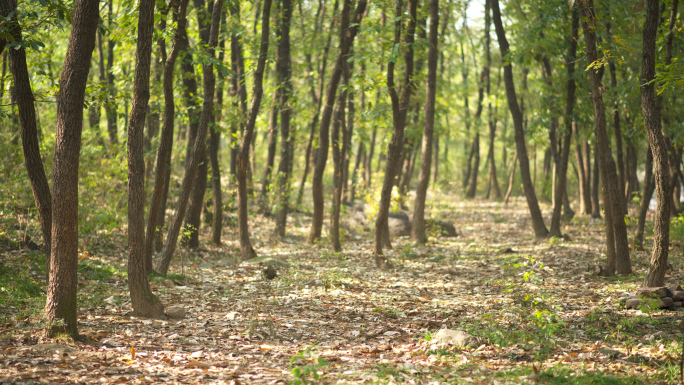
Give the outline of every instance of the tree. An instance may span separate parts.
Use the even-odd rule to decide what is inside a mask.
[[[256,257],[256,253],[252,245],[249,234],[248,213],[247,175],[249,165],[250,149],[254,132],[254,128],[259,111],[263,94],[263,79],[268,51],[270,27],[269,23],[270,17],[271,0],[264,0],[262,16],[261,35],[260,47],[256,71],[254,74],[254,91],[252,101],[237,156],[236,172],[238,188],[238,215],[239,237],[241,249],[241,258],[245,260]]]
[[[438,38],[439,16],[439,0],[430,0],[429,32],[428,71],[426,86],[426,98],[424,110],[424,125],[421,151],[421,166],[419,174],[414,203],[412,231],[412,238],[418,243],[426,243],[427,239],[425,225],[425,205],[430,176],[432,155],[435,118],[435,105],[437,82]]]
[[[514,124],[517,157],[520,164],[520,171],[523,187],[531,217],[536,238],[543,238],[548,235],[548,231],[545,225],[538,203],[529,169],[529,160],[527,152],[523,123],[523,117],[517,99],[513,77],[512,66],[509,61],[508,57],[510,49],[501,18],[501,13],[499,7],[499,0],[489,0],[491,4],[493,19],[501,53],[501,55],[505,62],[504,69],[504,81],[508,104]]]
[[[664,137],[661,131],[661,112],[656,102],[655,84],[656,50],[657,31],[660,23],[659,18],[660,13],[658,0],[646,0],[646,17],[643,29],[643,44],[641,74],[641,93],[642,109],[653,159],[657,204],[655,215],[654,234],[654,243],[648,273],[643,282],[643,287],[650,287],[662,285],[667,267],[669,244],[671,200],[671,192],[668,153]],[[673,5],[673,10],[671,20],[676,17],[677,7],[676,0]]]
[[[145,262],[145,224],[144,220],[145,202],[145,167],[143,146],[144,138],[144,128],[150,94],[149,88],[153,31],[154,27],[154,12],[155,4],[154,0],[140,0],[139,7],[138,32],[133,100],[131,110],[127,144],[128,158],[128,252],[128,283],[132,306],[135,314],[139,316],[159,318],[164,315],[163,305],[150,289]]]
[[[47,334],[53,336],[58,333],[67,333],[73,336],[78,336],[77,313],[77,304],[78,226],[78,177],[83,119],[83,107],[87,77],[90,67],[92,53],[95,45],[95,34],[99,20],[99,2],[94,0],[75,0],[73,10],[71,31],[61,76],[57,105],[55,144],[53,167],[52,224],[52,254],[50,260],[50,273],[45,310],[45,316],[48,323]]]

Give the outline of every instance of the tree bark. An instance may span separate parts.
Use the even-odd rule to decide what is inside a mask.
[[[117,120],[118,118],[116,100],[116,87],[114,83],[115,78],[113,73],[114,55],[114,50],[116,42],[112,39],[111,31],[113,31],[113,4],[114,0],[109,0],[108,7],[108,28],[110,32],[108,42],[107,65],[107,87],[109,93],[105,108],[107,119],[107,126],[110,142],[112,144],[118,144],[117,131]]]
[[[342,73],[343,65],[347,60],[367,4],[367,0],[359,0],[354,16],[351,20],[355,24],[350,24],[350,15],[352,5],[350,0],[344,0],[341,22],[340,41],[339,52],[326,91],[326,100],[323,110],[319,133],[319,147],[313,177],[313,183],[312,187],[314,206],[313,218],[310,233],[306,242],[313,243],[321,237],[324,212],[323,183],[323,175],[328,156],[329,140],[329,129],[332,118],[337,89]]]
[[[590,68],[589,72],[592,102],[594,107],[594,122],[597,144],[603,189],[604,206],[606,213],[606,224],[607,260],[604,275],[614,275],[617,269],[617,274],[627,274],[632,272],[629,256],[629,248],[622,206],[623,196],[618,190],[617,174],[615,164],[613,160],[606,129],[605,107],[601,93],[601,84],[600,75],[597,70]],[[594,11],[593,0],[589,0],[580,5],[586,48],[588,65],[593,66],[598,59],[595,27],[594,22],[595,15]],[[612,233],[614,240],[610,238]]]
[[[587,169],[584,164],[585,160],[582,149],[582,142],[580,138],[579,125],[574,120],[572,123],[575,136],[575,156],[578,175],[579,198],[580,206],[580,212],[587,215],[591,214],[591,194],[589,182],[589,176],[586,172]]]
[[[250,240],[248,218],[248,182],[247,178],[248,174],[250,150],[256,121],[260,107],[263,94],[263,77],[265,69],[269,42],[271,0],[264,0],[262,16],[260,49],[258,59],[256,71],[254,75],[254,91],[252,101],[237,156],[237,168],[236,172],[237,176],[238,192],[238,215],[239,237],[241,249],[241,259],[246,260],[256,257],[256,253]]]
[[[670,224],[671,196],[670,178],[667,146],[661,130],[661,113],[656,101],[655,85],[656,41],[659,24],[659,0],[646,0],[646,17],[643,29],[643,43],[641,77],[641,91],[642,109],[653,159],[657,204],[655,215],[654,234],[654,240],[651,258],[647,275],[643,283],[644,287],[663,285],[668,261]],[[678,3],[674,2],[671,21],[676,15]]]
[[[574,111],[576,85],[574,78],[576,54],[579,29],[579,13],[576,5],[574,4],[572,14],[572,22],[571,36],[567,39],[568,43],[568,51],[565,64],[567,71],[566,90],[567,88],[566,102],[564,120],[565,129],[559,163],[557,162],[557,178],[554,194],[554,204],[550,229],[549,236],[553,236],[562,237],[561,227],[561,210],[566,192],[567,169],[572,138],[573,111]]]
[[[340,130],[344,130],[346,125],[345,113],[347,101],[347,90],[343,89],[338,96],[336,109],[332,127],[331,138],[333,161],[333,197],[330,230],[330,235],[332,247],[335,252],[339,252],[342,250],[339,238],[339,221],[342,197],[343,184],[343,179],[342,170],[344,162],[344,143],[344,138],[340,138]],[[350,73],[349,63],[344,63],[343,74],[343,83],[348,86],[349,85]]]
[[[644,250],[644,231],[646,218],[652,196],[655,189],[655,184],[653,178],[653,155],[650,146],[647,151],[647,157],[645,167],[645,175],[643,183],[643,190],[641,198],[637,227],[633,240],[633,247],[635,250],[642,251]]]
[[[387,69],[387,85],[392,104],[393,126],[392,137],[387,150],[387,159],[383,184],[375,226],[374,243],[373,253],[376,266],[381,269],[390,267],[389,261],[383,254],[383,244],[389,245],[388,217],[394,178],[400,166],[398,160],[401,156],[407,113],[411,96],[415,87],[413,80],[414,50],[415,33],[417,21],[417,12],[418,0],[409,0],[408,11],[410,17],[407,24],[404,42],[406,49],[404,56],[404,64],[405,68],[401,98],[395,87],[394,74],[395,61],[389,61]],[[402,1],[396,0],[395,27],[394,45],[399,46],[401,38],[401,16],[403,12]]]
[[[44,167],[41,158],[36,113],[34,104],[35,100],[32,90],[27,66],[25,49],[20,46],[7,49],[10,61],[10,68],[14,82],[14,94],[19,114],[21,139],[25,165],[29,179],[43,235],[44,249],[46,257],[47,278],[49,279],[50,273],[52,210],[51,194]],[[17,17],[17,0],[1,0],[0,5],[0,14],[7,19],[7,31],[14,42],[23,42],[22,30]],[[0,52],[5,49],[6,39],[1,39],[0,44]]]
[[[290,44],[290,28],[293,4],[291,0],[281,0],[281,19],[279,25],[277,66],[279,89],[279,110],[281,115],[280,130],[281,128],[280,159],[277,177],[277,185],[276,208],[277,206],[275,232],[277,236],[284,237],[286,232],[286,226],[289,203],[291,171],[291,152],[293,141],[293,135],[290,131],[292,109],[289,101],[292,90],[292,64]]]
[[[527,153],[523,124],[523,117],[517,100],[513,78],[512,65],[508,62],[504,67],[504,80],[509,108],[514,122],[516,147],[520,165],[520,172],[524,190],[533,225],[534,232],[536,238],[543,238],[548,235],[548,231],[545,225],[534,189],[529,168],[529,161]],[[490,0],[493,14],[493,19],[502,57],[506,59],[510,50],[503,26],[499,6],[499,0]]]
[[[216,89],[216,106],[210,126],[210,133],[209,154],[211,169],[213,217],[211,238],[214,245],[221,245],[221,239],[223,224],[223,201],[221,181],[221,172],[219,163],[220,129],[218,125],[222,120],[223,95],[224,87],[224,74],[218,70],[218,83]],[[223,64],[225,40],[223,40],[219,43],[220,51],[218,57],[219,64]],[[226,20],[225,11],[221,12],[222,23],[226,26]]]
[[[85,91],[92,54],[95,44],[95,34],[99,20],[99,2],[94,0],[74,0],[71,32],[62,71],[57,104],[55,143],[53,166],[53,193],[52,197],[53,217],[49,283],[45,308],[45,317],[48,323],[47,330],[48,337],[59,333],[66,333],[78,337],[77,314],[77,304],[78,226],[78,177]]]
[[[600,177],[599,174],[599,159],[598,148],[595,143],[593,150],[594,157],[593,161],[592,184],[591,184],[592,218],[601,218],[601,210],[599,198]],[[584,145],[587,145],[587,149],[590,149],[586,141]],[[588,168],[590,163],[587,163]],[[592,151],[586,150],[590,153]]]
[[[138,36],[137,41],[133,96],[127,142],[128,164],[128,264],[127,268],[129,291],[134,314],[143,317],[161,318],[164,314],[164,308],[160,300],[152,293],[149,284],[145,262],[145,223],[144,219],[145,203],[145,167],[143,146],[144,142],[144,128],[150,94],[150,76],[155,0],[140,0],[139,5]]]
[[[436,80],[438,53],[439,0],[430,0],[429,32],[428,41],[428,71],[426,85],[426,95],[424,119],[425,119],[421,148],[421,164],[414,203],[412,230],[412,237],[415,242],[423,244],[427,242],[425,216],[425,205],[430,177],[433,143],[435,143],[435,150],[438,151],[437,142],[434,137],[435,104],[437,83]],[[489,9],[487,1],[486,12],[487,19],[489,15],[488,11]],[[489,22],[486,20],[486,28],[488,28]]]
[[[173,18],[177,25],[171,49],[164,63],[163,83],[164,101],[164,113],[163,122],[156,159],[155,181],[149,210],[146,233],[145,247],[146,273],[153,272],[152,263],[153,245],[155,241],[161,241],[162,229],[164,220],[170,173],[170,164],[173,142],[175,107],[173,87],[173,76],[175,63],[182,46],[182,37],[185,33],[187,5],[189,0],[182,0],[172,12]]]
[[[173,220],[156,270],[161,275],[166,276],[176,245],[182,223],[184,217],[201,154],[201,150],[205,145],[208,127],[213,111],[213,101],[215,89],[215,76],[213,72],[213,60],[206,60],[203,70],[204,99],[198,129],[193,148],[192,155],[186,165],[185,173],[181,183],[181,187]],[[210,32],[208,40],[208,56],[212,59],[214,58],[214,49],[217,44],[220,25],[220,19],[222,0],[215,0],[212,11]]]
[[[261,189],[258,206],[261,213],[266,215],[270,215],[269,189],[270,189],[272,169],[274,165],[277,145],[278,131],[278,95],[280,91],[279,88],[274,92],[273,99],[273,103],[270,116],[270,125],[268,139],[268,147],[266,161],[264,168],[261,184]]]

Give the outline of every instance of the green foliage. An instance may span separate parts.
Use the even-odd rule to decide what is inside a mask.
[[[295,379],[289,382],[294,385],[317,383],[322,379],[320,372],[323,372],[323,367],[329,365],[327,361],[318,355],[310,347],[291,357],[290,362],[293,367],[292,372]]]
[[[0,308],[5,309],[0,316],[0,321],[11,315],[24,316],[38,313],[42,310],[45,300],[45,286],[44,282],[45,272],[45,256],[38,251],[20,255],[12,254],[0,258]]]

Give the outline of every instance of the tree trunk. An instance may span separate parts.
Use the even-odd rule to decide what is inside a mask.
[[[113,73],[114,55],[115,42],[112,38],[111,31],[113,31],[113,4],[114,0],[109,0],[108,7],[108,26],[109,34],[107,59],[107,66],[106,70],[107,74],[107,87],[109,93],[105,108],[107,119],[107,126],[110,142],[112,144],[118,144],[117,131],[117,123],[116,88],[114,84],[115,77]]]
[[[543,238],[548,235],[548,231],[545,225],[538,203],[529,169],[529,164],[524,133],[523,122],[523,117],[517,100],[513,78],[512,65],[509,63],[504,66],[504,80],[509,108],[514,122],[517,154],[520,162],[520,172],[524,190],[530,213],[536,238]],[[502,57],[506,58],[509,53],[509,45],[505,33],[501,19],[501,15],[499,7],[499,0],[490,0],[492,5],[493,19]]]
[[[567,78],[566,85],[567,93],[564,120],[565,129],[559,163],[557,162],[557,178],[554,194],[554,204],[550,229],[549,236],[563,237],[560,227],[561,223],[561,208],[565,201],[563,198],[566,193],[566,187],[567,169],[573,130],[572,128],[576,86],[574,78],[576,56],[579,26],[579,13],[577,7],[573,5],[571,36],[567,39],[568,43],[568,51],[565,64],[567,71]]]
[[[404,42],[406,49],[404,57],[404,65],[405,69],[401,99],[394,84],[394,73],[395,61],[389,61],[387,75],[387,85],[391,99],[393,116],[393,126],[392,137],[387,150],[387,160],[380,202],[376,219],[373,251],[375,263],[378,268],[383,269],[390,267],[388,259],[383,256],[383,244],[389,245],[388,217],[394,178],[400,166],[398,162],[401,156],[407,112],[412,94],[415,87],[413,80],[414,48],[418,0],[409,0],[408,11],[410,17],[408,21]],[[394,44],[399,46],[401,38],[401,29],[403,9],[401,0],[397,0],[396,3]]]
[[[350,24],[350,14],[352,5],[350,0],[344,0],[341,22],[340,42],[339,53],[332,72],[326,91],[326,101],[323,110],[319,133],[319,146],[313,178],[313,183],[312,187],[314,206],[313,218],[310,233],[306,242],[313,243],[321,237],[324,212],[323,175],[328,156],[329,140],[329,131],[337,89],[342,74],[343,66],[347,60],[356,35],[367,4],[367,0],[360,0],[352,20],[354,24]]]
[[[95,35],[99,19],[99,2],[94,0],[75,0],[73,8],[71,32],[62,70],[57,103],[55,142],[53,166],[53,190],[52,201],[53,213],[50,272],[45,309],[48,336],[52,337],[59,333],[66,333],[78,337],[77,312],[77,303],[78,227],[78,177],[85,91],[92,54],[95,44]]]
[[[508,180],[508,188],[506,193],[504,199],[505,204],[508,204],[510,197],[512,193],[515,176],[516,164],[518,159],[517,154],[517,150],[511,161],[511,166],[510,164],[508,175],[509,175]]]
[[[36,113],[34,104],[35,100],[32,90],[26,60],[26,52],[22,45],[6,50],[10,60],[10,68],[14,81],[14,92],[19,114],[21,139],[25,166],[29,179],[40,222],[43,238],[47,272],[46,276],[49,280],[50,272],[52,209],[51,194],[40,152],[40,145],[38,133]],[[0,12],[4,18],[8,18],[7,25],[7,31],[11,36],[13,42],[23,42],[22,30],[17,18],[17,0],[1,0],[0,5]],[[6,40],[2,39],[0,43],[0,52],[5,49]]]
[[[250,240],[248,218],[248,182],[247,177],[249,165],[249,159],[252,139],[254,135],[254,129],[261,104],[261,100],[263,95],[263,77],[265,69],[269,42],[271,0],[264,0],[262,16],[260,49],[258,59],[256,71],[254,74],[254,90],[253,97],[237,156],[238,211],[238,216],[239,236],[241,251],[241,259],[246,260],[256,257],[256,253]]]
[[[591,214],[591,194],[589,180],[589,176],[586,172],[587,169],[584,164],[585,160],[582,149],[582,142],[580,139],[579,127],[576,121],[572,122],[575,138],[575,156],[578,176],[580,212],[587,215]]]
[[[164,308],[160,300],[152,293],[149,284],[145,262],[145,222],[144,218],[145,204],[145,167],[143,146],[144,140],[144,128],[150,94],[150,74],[155,0],[140,0],[139,5],[138,36],[137,41],[133,96],[127,142],[128,164],[128,264],[127,268],[129,291],[134,314],[143,317],[161,318],[164,314]]]
[[[220,129],[218,125],[222,120],[223,95],[224,87],[224,74],[219,70],[218,73],[218,83],[216,89],[216,109],[210,125],[210,133],[209,154],[211,169],[213,217],[211,238],[214,245],[221,245],[221,239],[223,223],[223,207],[221,179],[221,173],[218,152],[220,144]],[[224,39],[219,45],[220,49],[218,60],[219,64],[222,64],[224,59]],[[222,24],[226,25],[225,11],[221,11]]]
[[[246,81],[245,78],[245,70],[244,61],[240,36],[236,28],[231,35],[231,66],[232,74],[231,78],[233,94],[237,99],[235,107],[239,107],[241,113],[240,118],[232,125],[231,136],[231,142],[233,142],[231,148],[230,171],[231,175],[237,176],[237,161],[239,150],[239,144],[235,139],[238,135],[238,125],[244,130],[245,124],[245,120],[248,114]],[[233,19],[232,22],[239,26],[241,22],[240,11],[240,5],[239,1],[229,3],[230,12]],[[255,20],[255,35],[256,33],[256,27],[258,15]]]
[[[171,49],[164,63],[163,85],[164,99],[164,115],[163,122],[156,159],[155,181],[149,210],[146,233],[145,248],[146,270],[148,274],[153,271],[152,265],[153,243],[157,241],[161,243],[162,228],[164,224],[170,174],[170,164],[173,140],[175,109],[173,86],[173,73],[176,60],[183,44],[182,40],[185,33],[187,5],[189,0],[182,0],[172,11],[172,17],[177,25]]]
[[[274,93],[273,98],[273,103],[270,116],[270,126],[268,138],[268,147],[266,163],[263,173],[261,185],[261,189],[258,206],[261,213],[266,215],[270,215],[269,192],[271,181],[271,175],[275,159],[277,145],[278,131],[278,94],[281,92],[279,87]]]
[[[425,207],[428,187],[430,179],[433,144],[438,155],[438,139],[434,135],[435,106],[437,82],[436,78],[438,54],[439,0],[430,0],[429,31],[428,42],[429,46],[428,55],[428,71],[426,85],[426,94],[424,122],[421,152],[421,164],[414,203],[412,230],[412,237],[415,242],[423,244],[427,242],[425,216]],[[488,20],[490,12],[485,12]],[[486,11],[490,10],[487,1]],[[487,19],[486,28],[490,25]],[[434,163],[437,165],[437,155]],[[435,176],[437,170],[435,166]]]
[[[277,178],[277,188],[276,205],[277,209],[275,233],[280,237],[284,237],[286,232],[286,224],[289,205],[291,170],[291,163],[293,140],[293,135],[290,131],[292,109],[290,105],[290,96],[292,92],[292,65],[290,41],[290,28],[293,4],[291,0],[281,0],[281,19],[279,25],[277,66],[279,89],[279,109],[281,116],[280,129],[281,127],[280,160]]]
[[[343,150],[344,146],[344,138],[340,139],[340,130],[344,130],[346,125],[345,112],[345,108],[347,104],[347,90],[343,89],[339,94],[331,133],[331,138],[333,161],[333,197],[330,230],[330,235],[332,247],[335,252],[341,252],[341,247],[339,237],[339,221],[342,197],[343,184],[343,174],[344,154]],[[348,86],[350,77],[350,72],[349,63],[345,63],[343,70],[343,83]]]
[[[647,275],[643,283],[643,287],[663,286],[668,260],[670,224],[671,196],[669,165],[667,147],[661,129],[661,114],[656,101],[655,85],[656,41],[659,24],[659,2],[655,0],[646,0],[646,17],[643,29],[643,44],[641,76],[641,91],[642,109],[653,159],[657,204],[655,215],[654,234],[654,240],[651,258]],[[677,1],[674,1],[670,21],[670,32],[671,34],[677,11]]]
[[[637,226],[633,240],[633,247],[635,250],[642,251],[644,250],[644,231],[646,218],[652,196],[655,189],[655,184],[653,178],[653,155],[650,146],[647,151],[647,157],[645,167],[645,176],[643,182],[643,188],[638,219]]]
[[[594,156],[593,165],[592,179],[591,190],[592,212],[592,218],[601,218],[601,210],[599,198],[599,185],[600,181],[599,176],[599,161],[598,146],[594,144],[593,152]]]
[[[624,219],[623,204],[623,194],[619,191],[615,164],[613,160],[606,129],[605,107],[601,93],[601,82],[599,72],[591,68],[589,71],[592,102],[594,106],[594,116],[595,130],[603,188],[604,206],[606,213],[606,229],[607,237],[606,241],[608,247],[606,268],[603,274],[610,275],[615,274],[616,268],[618,274],[627,274],[632,272],[629,256],[629,248]],[[588,65],[590,66],[598,60],[597,53],[596,34],[593,23],[594,17],[593,0],[589,0],[585,3],[581,2],[580,8],[585,39]],[[614,236],[614,240],[610,239],[611,232]],[[613,248],[614,254],[610,255]],[[590,26],[588,21],[593,22]]]
[[[203,68],[204,97],[198,130],[194,143],[192,154],[187,163],[184,176],[181,183],[181,187],[174,217],[156,270],[159,274],[166,276],[176,245],[182,222],[190,196],[191,190],[200,159],[202,149],[205,145],[208,127],[213,111],[213,101],[215,90],[215,76],[213,72],[213,60],[207,60]],[[208,41],[208,55],[210,59],[214,59],[214,48],[217,46],[222,0],[216,0],[212,9],[211,25]]]

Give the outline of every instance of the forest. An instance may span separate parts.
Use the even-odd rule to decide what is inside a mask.
[[[0,121],[0,384],[81,384],[98,383],[249,384],[253,383],[656,384],[684,383],[684,324],[680,321],[684,298],[684,69],[684,28],[677,0],[158,0],[0,0]]]

